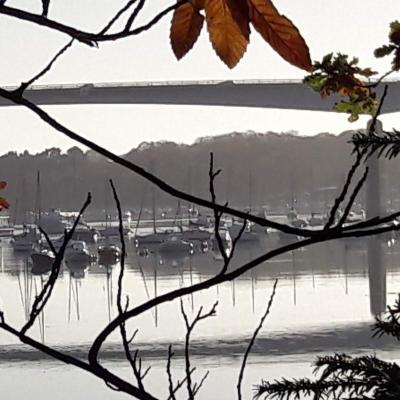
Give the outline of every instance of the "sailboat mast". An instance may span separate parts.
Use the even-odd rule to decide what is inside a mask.
[[[38,169],[37,173],[36,182],[37,189],[36,194],[36,211],[37,213],[35,223],[38,227],[40,225],[41,217],[41,195],[40,176],[40,172]]]
[[[252,209],[252,194],[253,190],[252,179],[252,171],[250,168],[249,173],[249,196],[248,201],[249,213],[251,213]]]
[[[153,233],[155,234],[157,233],[156,226],[156,206],[155,201],[156,203],[155,196],[155,187],[152,183],[152,208],[153,226]],[[153,174],[155,173],[155,164],[154,159],[151,160],[150,169]]]

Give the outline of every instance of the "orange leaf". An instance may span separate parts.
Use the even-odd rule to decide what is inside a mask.
[[[298,67],[307,71],[312,71],[312,66],[308,46],[298,30],[290,20],[283,15],[281,15],[270,0],[248,0],[249,10],[249,17],[255,28],[261,35],[271,46],[279,54],[288,62]]]
[[[0,210],[2,210],[4,208],[8,209],[9,208],[9,204],[6,199],[5,199],[1,197],[0,198]]]
[[[213,48],[221,59],[229,68],[233,68],[243,56],[246,50],[249,40],[249,36],[250,32],[249,28],[248,9],[246,0],[205,0],[205,7],[207,26]]]
[[[198,38],[204,22],[204,17],[199,13],[200,5],[197,7],[190,2],[188,2],[175,9],[171,23],[170,38],[172,49],[177,59],[181,59],[193,46]]]
[[[7,185],[7,182],[3,181],[0,181],[0,190],[4,189]]]

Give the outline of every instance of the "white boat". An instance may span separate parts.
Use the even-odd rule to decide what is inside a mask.
[[[222,244],[226,254],[229,256],[232,250],[232,240],[228,230],[226,229],[220,229],[219,231],[222,240]],[[214,236],[212,243],[213,258],[216,260],[223,260],[223,257],[220,251],[220,249],[216,237]]]

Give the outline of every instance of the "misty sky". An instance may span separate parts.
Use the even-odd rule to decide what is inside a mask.
[[[124,153],[143,141],[166,140],[191,143],[198,137],[231,132],[252,130],[262,132],[296,130],[305,135],[326,131],[337,133],[347,129],[364,128],[367,119],[363,118],[356,124],[349,124],[345,115],[325,113],[216,107],[136,106],[99,106],[47,107],[48,111],[69,127],[118,153]],[[222,79],[226,80],[247,79],[303,78],[304,73],[284,61],[265,44],[256,32],[252,32],[250,45],[244,57],[235,69],[230,70],[215,56],[204,30],[193,50],[180,62],[176,61],[169,45],[169,16],[150,31],[140,36],[108,44],[102,44],[99,49],[91,49],[77,43],[39,83],[108,82]],[[276,7],[296,23],[309,45],[313,59],[319,59],[329,51],[339,51],[360,57],[362,65],[370,66],[381,72],[388,70],[389,60],[376,60],[373,56],[373,49],[386,42],[389,22],[400,17],[400,4],[398,0],[337,0],[333,2],[325,0],[275,0]],[[60,34],[6,17],[0,17],[0,85],[16,85],[37,73],[69,38]],[[75,144],[39,121],[35,116],[20,108],[0,109],[2,143],[0,153],[28,148],[32,153],[54,146],[65,149]],[[124,2],[115,0],[53,0],[50,17],[89,30],[98,31]],[[147,21],[158,8],[170,4],[172,0],[150,1],[140,21]],[[8,4],[33,10],[39,10],[40,0],[9,0]],[[382,117],[387,129],[396,126],[400,128],[400,113]]]

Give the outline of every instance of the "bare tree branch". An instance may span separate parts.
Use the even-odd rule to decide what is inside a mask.
[[[145,0],[140,0],[138,4],[135,8],[133,12],[130,17],[129,17],[125,27],[125,31],[128,32],[129,32],[130,29],[140,11],[143,9],[145,2]]]
[[[355,161],[348,172],[345,183],[339,195],[336,199],[332,208],[330,214],[328,221],[323,229],[328,229],[334,224],[337,212],[340,206],[344,200],[349,189],[353,178],[355,173],[359,167],[366,152],[357,152]]]
[[[50,0],[42,0],[42,16],[47,18],[49,10],[50,2]]]
[[[118,215],[118,227],[121,246],[120,271],[118,279],[117,302],[117,307],[119,315],[123,315],[124,312],[126,312],[129,305],[129,297],[127,300],[126,308],[123,310],[122,303],[123,280],[125,269],[126,246],[123,229],[122,209],[118,194],[112,179],[110,179],[110,184],[112,189],[114,200],[116,204]],[[143,375],[141,372],[141,359],[138,367],[138,351],[136,350],[133,358],[130,349],[130,344],[133,340],[137,332],[137,329],[129,340],[126,329],[126,321],[120,324],[120,330],[125,356],[129,363],[136,379],[139,390],[146,394],[148,394],[144,387],[143,380],[147,373],[148,369]]]
[[[242,400],[241,386],[248,357],[250,353],[258,334],[261,329],[263,325],[265,320],[269,314],[271,309],[276,291],[278,280],[275,280],[272,291],[266,310],[260,320],[259,324],[255,330],[250,340],[247,348],[244,354],[238,378],[237,386],[238,400]]]
[[[102,31],[99,33],[92,33],[83,31],[68,25],[63,24],[40,15],[16,8],[0,4],[0,14],[6,15],[17,19],[25,21],[63,33],[89,46],[94,47],[98,45],[98,43],[103,42],[115,41],[137,35],[152,28],[155,25],[164,17],[189,0],[180,0],[173,4],[167,7],[158,13],[146,23],[134,29],[125,30],[125,28],[121,31],[114,33],[107,34]]]
[[[181,308],[181,312],[184,319],[186,328],[185,343],[185,363],[186,379],[188,395],[188,400],[194,400],[195,394],[200,388],[202,384],[206,378],[208,374],[206,374],[201,381],[199,385],[193,386],[191,376],[190,351],[190,336],[197,323],[212,316],[216,315],[216,308],[219,302],[215,302],[208,312],[203,313],[203,307],[200,307],[195,317],[192,322],[190,322],[184,308],[182,298],[180,304]]]
[[[48,72],[49,72],[52,67],[59,57],[67,51],[72,45],[75,39],[71,39],[65,46],[60,49],[57,53],[51,60],[47,66],[41,71],[27,82],[22,82],[20,86],[14,92],[20,96],[22,96],[23,92],[36,81],[46,74]]]
[[[368,167],[366,167],[363,175],[358,182],[353,192],[352,193],[341,218],[337,225],[338,226],[342,226],[345,222],[350,212],[355,200],[366,180],[369,171]]]
[[[137,2],[137,0],[129,0],[116,14],[105,26],[99,33],[99,35],[103,35],[104,34],[109,30],[111,29],[111,28],[118,20],[133,4]]]
[[[185,376],[180,382],[179,379],[175,385],[173,382],[172,373],[171,369],[172,359],[174,355],[174,352],[172,351],[172,347],[170,344],[168,348],[167,364],[166,368],[168,379],[168,385],[169,395],[167,399],[168,400],[176,400],[176,396],[175,396],[177,392],[184,384],[186,382],[187,376]],[[194,366],[190,371],[190,375],[191,375],[195,372],[196,368]]]

